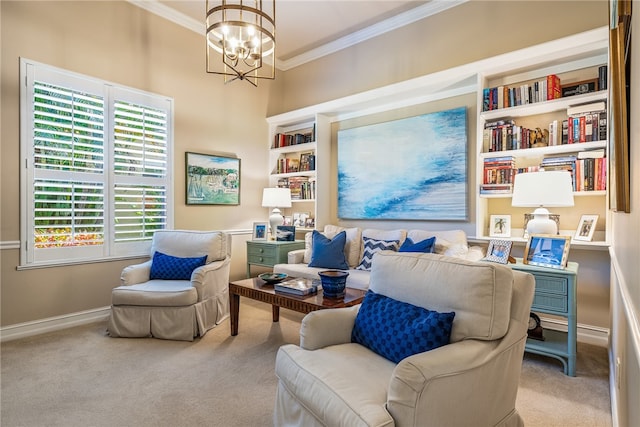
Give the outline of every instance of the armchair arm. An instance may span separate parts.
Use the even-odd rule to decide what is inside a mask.
[[[152,261],[150,260],[145,262],[138,264],[128,266],[124,268],[121,274],[121,285],[125,286],[129,286],[148,281],[150,278],[150,273]]]
[[[298,249],[300,250],[295,250],[288,252],[287,261],[288,264],[296,264],[303,263],[304,261],[304,257],[305,249]]]
[[[394,371],[389,387],[387,406],[398,427],[414,425],[428,426],[481,425],[498,425],[500,421],[511,415],[514,410],[522,359],[526,337],[516,340],[496,341],[486,341],[468,340],[447,345],[434,350],[409,357],[400,362]]]
[[[300,347],[307,350],[313,350],[333,345],[347,343],[351,342],[351,334],[360,305],[357,305],[352,307],[313,311],[307,314],[302,321],[300,331]]]
[[[225,259],[213,262],[197,268],[192,272],[191,281],[192,286],[196,288],[198,296],[198,301],[202,301],[212,297],[218,295],[228,288],[229,282],[229,274],[231,258],[228,255]]]

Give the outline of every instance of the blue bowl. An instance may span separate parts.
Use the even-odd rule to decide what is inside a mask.
[[[320,277],[322,285],[323,295],[329,298],[340,298],[345,296],[346,281],[349,273],[344,271],[332,270],[328,270],[326,271],[322,271],[318,273]]]

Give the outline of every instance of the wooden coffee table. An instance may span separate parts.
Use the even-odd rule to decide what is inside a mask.
[[[354,306],[362,302],[366,291],[346,287],[345,297],[336,299],[323,297],[322,289],[315,294],[304,296],[298,296],[274,291],[274,284],[268,284],[258,277],[231,282],[229,284],[231,336],[238,335],[238,327],[240,296],[263,302],[272,305],[272,312],[273,322],[279,322],[279,311],[280,307],[303,313],[324,309]]]

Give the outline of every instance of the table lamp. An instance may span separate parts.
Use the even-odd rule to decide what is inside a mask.
[[[282,225],[284,223],[284,219],[279,208],[287,208],[291,207],[291,194],[289,188],[265,188],[263,191],[262,206],[264,207],[273,208],[269,220],[272,236],[276,236],[276,230],[278,225]]]
[[[515,176],[512,197],[512,207],[537,207],[533,213],[533,219],[528,222],[525,232],[529,234],[557,234],[558,230],[556,222],[549,218],[549,212],[545,207],[569,207],[574,205],[572,178],[568,171],[546,171],[542,172],[536,172],[520,173]]]

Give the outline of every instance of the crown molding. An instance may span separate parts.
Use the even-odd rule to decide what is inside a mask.
[[[334,53],[380,35],[407,25],[465,3],[470,0],[433,0],[425,4],[397,15],[358,31],[288,59],[276,62],[276,68],[285,71]],[[141,8],[204,36],[205,32],[205,24],[161,3],[157,0],[126,0],[131,4]]]

